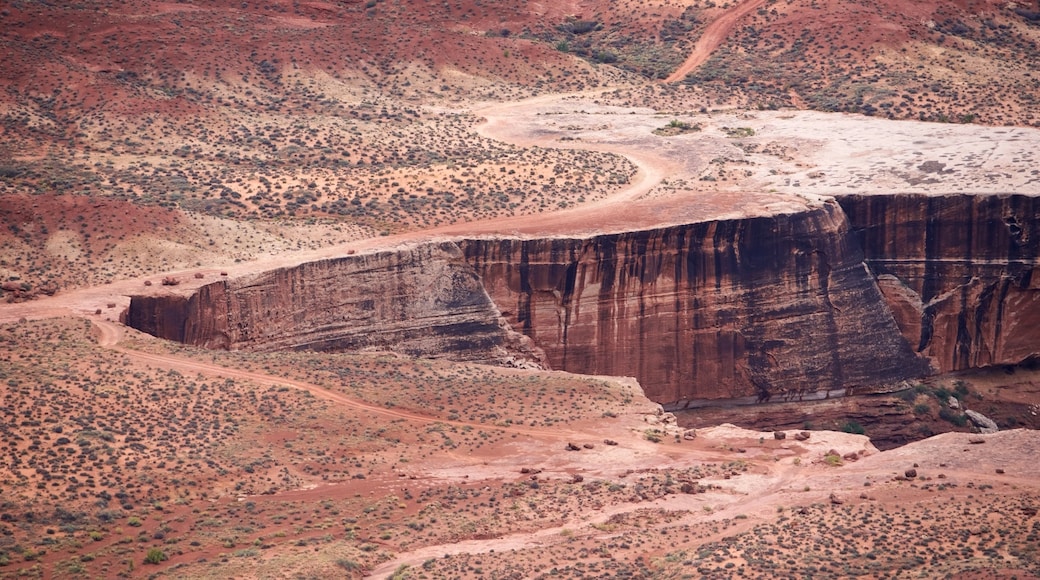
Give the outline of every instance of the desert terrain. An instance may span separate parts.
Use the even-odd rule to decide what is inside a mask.
[[[1034,3],[649,0],[431,4],[397,0],[329,2],[89,2],[69,6],[16,0],[1,7],[0,188],[0,578],[548,578],[1039,578],[1040,386],[1034,200],[1039,194],[1040,5]],[[595,316],[603,327],[623,327],[619,312],[655,310],[636,337],[652,337],[674,302],[677,335],[699,301],[716,315],[695,336],[742,334],[728,360],[696,356],[705,384],[672,377],[662,344],[609,349],[600,326],[568,325],[606,301],[607,274],[589,274],[574,298],[542,278],[591,266],[625,272],[635,289]],[[226,303],[254,301],[213,324],[230,349],[158,339],[129,325],[140,304],[197,304],[226,290]],[[429,348],[430,357],[374,339],[364,348],[308,343],[282,328],[277,349],[263,343],[265,319],[334,327],[350,308],[387,316],[382,325]],[[686,240],[691,224],[710,232],[691,245],[715,250],[714,279],[675,257],[717,294],[685,296],[649,273],[672,265],[672,235]],[[756,254],[754,224],[820,223],[838,215],[825,247],[810,233],[774,250],[805,270],[764,280],[725,268],[764,272],[783,259]],[[874,364],[895,379],[876,385],[854,378],[848,342],[872,316],[901,352]],[[465,335],[473,322],[455,311],[492,318],[494,364],[477,364],[442,340],[443,327]],[[385,314],[425,293],[444,312],[433,333]],[[840,296],[827,253],[848,248],[847,269],[864,281]],[[420,262],[413,280],[400,263],[431,245],[448,249],[443,270]],[[300,272],[340,264],[356,269],[324,291]],[[640,378],[563,369],[623,368],[615,352],[639,361]],[[291,299],[332,295],[320,324]],[[605,242],[645,232],[624,259],[608,256]],[[495,259],[508,271],[539,270],[520,282],[493,278]],[[780,329],[765,352],[749,346],[759,328]],[[188,326],[171,307],[157,326]],[[247,294],[272,279],[292,288]],[[576,246],[593,258],[566,262]],[[386,295],[350,296],[353,286]],[[766,389],[762,377],[789,382]]]

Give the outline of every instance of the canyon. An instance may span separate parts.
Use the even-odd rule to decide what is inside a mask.
[[[408,247],[305,263],[239,279],[219,280],[185,292],[131,297],[127,324],[160,337],[208,347],[261,350],[308,349],[323,351],[386,349],[406,354],[505,364],[536,364],[580,374],[635,376],[650,399],[674,410],[716,401],[774,402],[843,394],[862,394],[906,389],[908,382],[932,374],[1023,362],[1039,354],[1040,283],[1032,277],[1040,243],[1035,229],[1040,213],[1036,197],[1020,195],[844,195],[771,216],[715,220],[583,237],[484,236],[415,244]]]

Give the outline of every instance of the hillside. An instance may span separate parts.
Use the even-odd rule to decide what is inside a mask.
[[[0,10],[0,578],[343,578],[849,578],[1040,578],[1040,473],[1032,456],[1040,445],[1040,234],[1040,3],[981,0],[569,0],[562,2],[318,0],[10,0]]]

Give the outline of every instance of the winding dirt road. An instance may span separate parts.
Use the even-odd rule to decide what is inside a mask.
[[[674,83],[682,80],[706,61],[729,35],[739,20],[748,14],[765,4],[765,0],[745,0],[730,8],[709,25],[694,46],[684,63],[665,79],[664,83]]]

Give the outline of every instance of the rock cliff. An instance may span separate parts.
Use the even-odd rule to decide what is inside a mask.
[[[186,295],[133,296],[126,319],[129,325],[159,337],[211,348],[265,350],[306,349],[324,351],[379,349],[426,357],[447,356],[457,360],[506,364],[538,364],[540,355],[527,338],[511,330],[454,243],[422,244],[405,249],[310,262],[249,277],[217,281]]]
[[[838,198],[863,249],[866,262],[878,278],[880,286],[906,340],[941,372],[1017,363],[1040,353],[1040,278],[1033,275],[1040,249],[1040,197],[1017,195],[901,195],[867,196],[846,195]]]
[[[552,367],[581,373],[636,376],[652,400],[681,407],[694,400],[752,397],[760,401],[797,397],[809,392],[890,385],[928,371],[904,341],[836,202],[829,202],[807,211],[756,218],[723,220],[576,239],[491,239],[462,241],[463,250],[487,289],[515,329],[529,336],[545,351]]]
[[[769,216],[723,219],[577,237],[519,236],[462,239],[313,262],[205,285],[195,291],[132,297],[127,323],[161,337],[214,348],[347,350],[386,349],[416,355],[505,364],[534,362],[577,373],[637,377],[650,399],[674,408],[697,407],[710,400],[741,399],[746,403],[791,400],[848,392],[877,392],[926,374],[1023,361],[1040,353],[1040,281],[1032,275],[1040,249],[1040,205],[1034,196],[986,196],[848,195],[800,209],[790,208]]]

